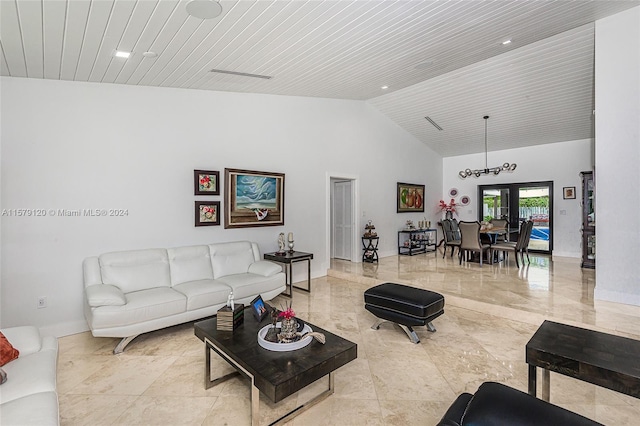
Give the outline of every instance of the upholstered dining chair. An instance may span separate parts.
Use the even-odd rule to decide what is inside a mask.
[[[509,225],[509,221],[505,219],[501,219],[493,218],[489,221],[493,226],[495,228],[502,228],[508,231]],[[504,232],[506,233],[500,235],[496,237],[496,241],[499,242],[503,242],[508,241],[508,236],[509,236],[508,232]]]
[[[444,237],[444,249],[443,258],[445,258],[447,250],[447,247],[451,247],[451,257],[453,257],[454,252],[457,246],[458,250],[461,242],[458,233],[454,231],[454,224],[457,228],[457,222],[454,223],[452,219],[444,219],[440,222],[443,229]]]
[[[480,266],[482,266],[483,260],[483,254],[492,248],[490,245],[481,243],[480,238],[480,224],[478,221],[472,222],[460,221],[458,224],[461,235],[461,242],[459,250],[459,263],[462,264],[462,256],[467,254],[469,251],[474,252],[479,252],[480,262]]]
[[[491,246],[491,257],[493,258],[495,251],[502,251],[506,261],[508,252],[513,251],[515,255],[516,264],[519,269],[520,265],[518,259],[518,254],[522,259],[522,263],[524,266],[524,255],[526,251],[528,261],[530,262],[527,249],[533,226],[533,221],[528,220],[522,223],[517,241],[513,242],[509,241],[503,242],[499,242]]]

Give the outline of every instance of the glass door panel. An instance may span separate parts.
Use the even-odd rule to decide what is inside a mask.
[[[550,220],[549,209],[550,203],[549,190],[549,186],[546,185],[542,186],[523,186],[519,187],[518,208],[519,206],[519,219],[522,221],[529,219],[533,220],[533,228],[528,248],[531,251],[538,251],[549,252],[550,234]]]

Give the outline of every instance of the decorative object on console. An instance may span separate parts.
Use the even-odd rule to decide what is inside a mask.
[[[424,212],[424,201],[425,185],[403,183],[397,182],[397,213],[406,212]]]
[[[220,225],[220,214],[219,216],[220,202],[218,201],[195,201],[195,226],[215,226]]]
[[[291,232],[289,232],[288,237],[288,241],[289,253],[293,254],[294,252],[294,244],[293,233]]]
[[[369,238],[376,237],[377,233],[375,231],[375,226],[373,225],[371,220],[369,220],[365,226],[365,232],[362,237]]]
[[[225,228],[268,226],[284,225],[284,173],[279,173],[252,171],[225,168]]]
[[[464,170],[459,172],[459,177],[463,179],[472,176],[478,177],[483,174],[491,174],[498,175],[502,171],[507,171],[511,172],[515,170],[517,166],[516,163],[505,163],[501,166],[490,168],[488,168],[488,163],[487,159],[488,155],[487,130],[487,123],[490,116],[484,116],[483,118],[485,121],[485,169],[476,169],[472,170],[468,168]]]
[[[275,254],[280,256],[285,255],[285,243],[284,234],[282,231],[279,235],[278,239],[278,243],[279,249]]]
[[[269,313],[269,307],[264,302],[261,296],[259,295],[254,299],[252,300],[251,305],[254,316],[258,322],[262,322],[262,321]]]
[[[563,187],[563,199],[576,199],[575,188],[576,187]]]
[[[194,170],[194,195],[220,195],[219,180],[219,171]]]

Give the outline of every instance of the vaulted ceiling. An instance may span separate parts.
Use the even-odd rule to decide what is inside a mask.
[[[639,5],[640,1],[491,1],[343,0],[336,1],[300,0],[219,1],[223,12],[216,18],[203,20],[187,14],[187,0],[0,0],[0,34],[1,74],[5,76],[239,92],[363,100],[370,103],[442,156],[484,152],[484,115],[489,115],[488,134],[489,151],[593,137],[594,79],[594,21]],[[128,59],[114,57],[115,50],[133,52]]]

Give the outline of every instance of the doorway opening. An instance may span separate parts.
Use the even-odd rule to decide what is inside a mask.
[[[356,241],[357,184],[357,180],[352,177],[344,177],[330,176],[329,181],[329,234],[328,249],[329,259],[339,259],[353,261],[356,259],[354,253],[357,248]]]
[[[528,248],[531,252],[551,254],[553,247],[553,182],[549,181],[524,183],[489,185],[478,185],[478,198],[482,203],[478,209],[478,221],[489,221],[493,218],[508,219],[510,228],[519,228],[522,222],[531,219],[534,225]]]

